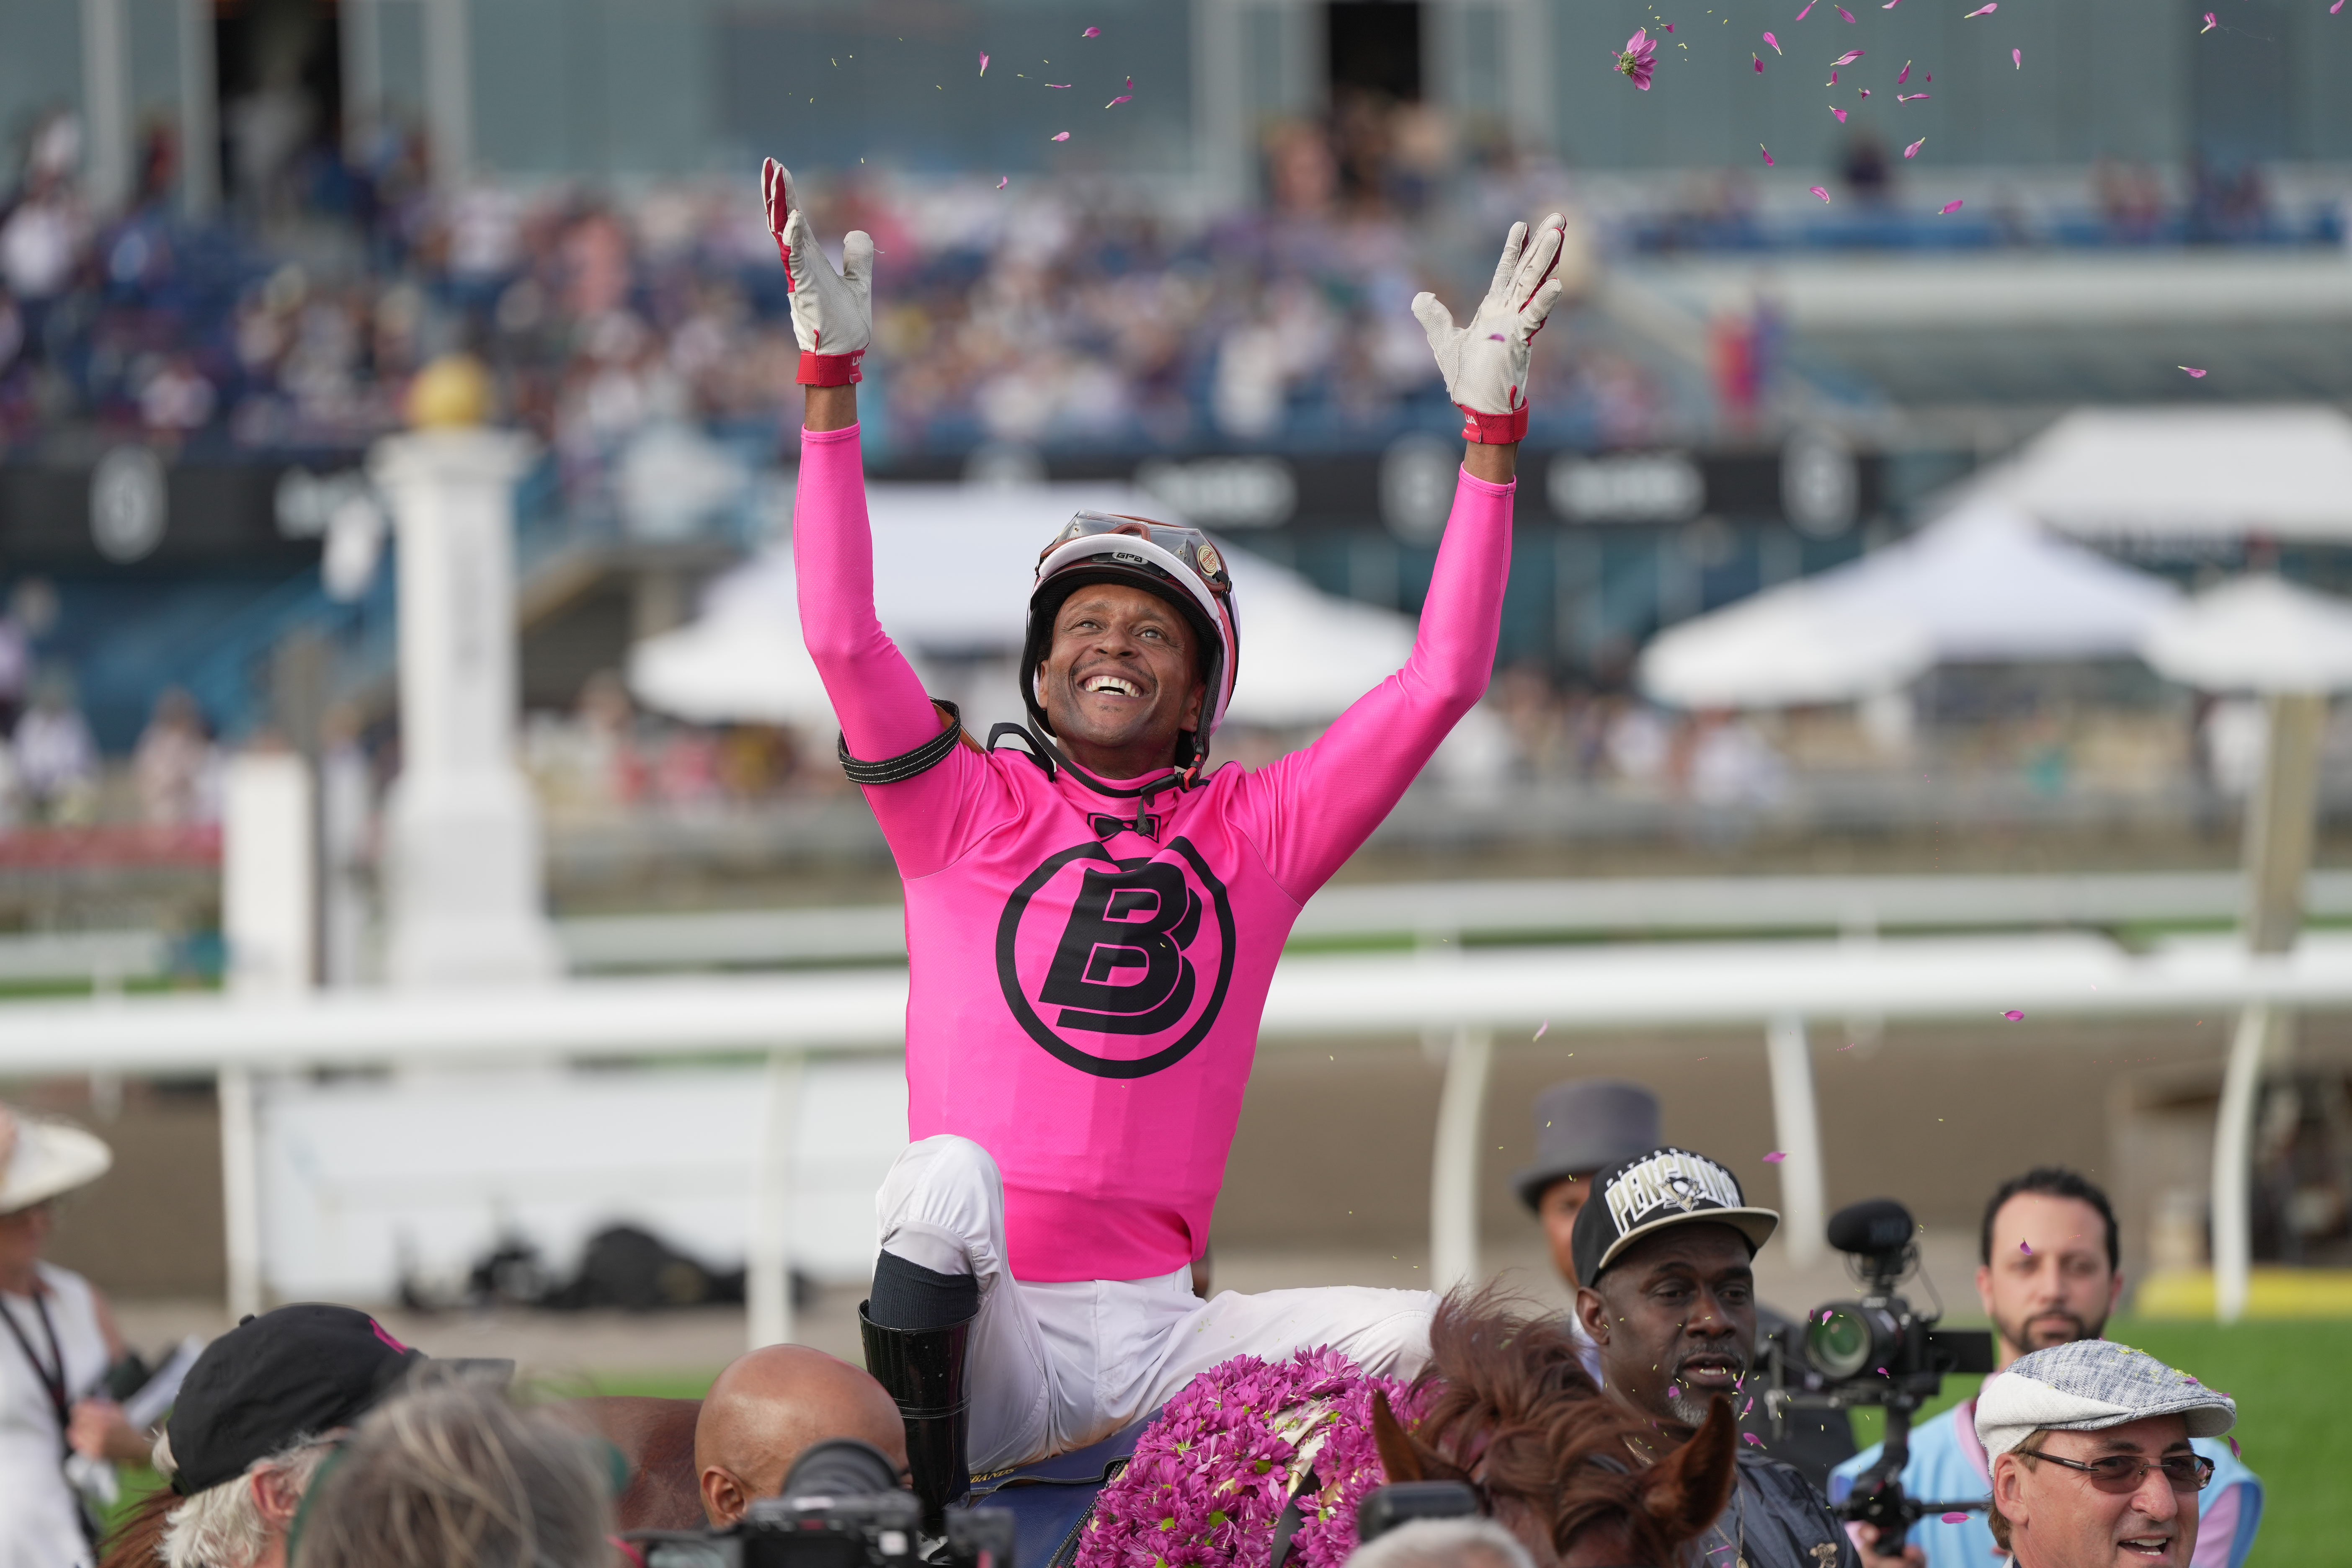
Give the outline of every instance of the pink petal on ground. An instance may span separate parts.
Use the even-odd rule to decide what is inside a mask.
[[[2218,25],[2218,20],[2215,13],[2209,12],[2202,15],[2204,25],[2200,29],[2200,37],[2203,33],[2212,31]]]
[[[1864,57],[1864,51],[1857,49],[1848,51],[1831,62],[1832,68],[1840,68],[1852,64]]]
[[[1771,32],[1767,31],[1762,34],[1763,41],[1774,48],[1777,54],[1782,52],[1776,37]]]
[[[1816,185],[1809,188],[1810,193],[1814,195],[1826,204],[1831,201],[1831,196],[1824,187]]]
[[[1105,105],[1107,109],[1116,107],[1120,104],[1131,101],[1132,94],[1122,94],[1115,98]]]
[[[2192,378],[2200,379],[2209,374],[2206,369],[2189,367],[2179,364],[2178,368],[2183,371]]]
[[[1768,166],[1775,166],[1775,161],[1768,149],[1759,143],[1759,149],[1762,153],[1763,160]]]
[[[2012,48],[2012,54],[2013,63],[2016,68],[2021,69],[2021,48]]]
[[[1905,147],[1904,155],[1906,159],[1915,158],[1927,138],[1923,137]]]
[[[1101,36],[1101,30],[1099,26],[1090,26],[1084,30],[1081,36],[1085,38],[1094,38]]]
[[[1906,84],[1912,65],[1911,61],[1906,60],[1906,64],[1898,74],[1897,82],[1898,86]]]
[[[1054,135],[1050,140],[1055,142],[1063,142],[1068,141],[1071,133],[1067,131],[1064,131]]]
[[[1988,4],[1972,12],[1966,14],[1963,19],[1970,19],[1990,14],[1998,10],[1997,0],[1992,4]]]
[[[1960,209],[1964,204],[1963,200],[1957,199],[1944,205],[1939,210],[1939,214],[1947,216]]]
[[[1818,3],[1818,0],[1807,0],[1807,3],[1794,19],[1798,22],[1802,22]]]
[[[979,53],[979,74],[983,78],[991,58],[985,51]]]
[[[1968,1512],[1947,1512],[1939,1516],[1941,1523],[1967,1523],[1972,1516]]]
[[[1784,1152],[1775,1151],[1767,1153],[1761,1157],[1764,1163],[1776,1163],[1784,1162],[1788,1156]]]
[[[1841,124],[1846,123],[1848,117],[1848,111],[1832,105],[1830,110]]]
[[[2014,1022],[2022,1020],[2024,1015],[2021,1010],[2011,1009],[2003,1012],[2001,1016],[2005,1020]]]
[[[1549,1019],[1541,1023],[1532,1037],[1536,1040],[1539,1040],[1549,1029]]]

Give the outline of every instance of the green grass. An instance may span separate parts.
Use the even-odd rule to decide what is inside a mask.
[[[2201,1322],[2118,1320],[2108,1326],[2108,1338],[2140,1348],[2233,1395],[2239,1406],[2238,1437],[2244,1460],[2264,1481],[2265,1507],[2251,1568],[2295,1568],[2346,1561],[2344,1542],[2352,1533],[2352,1489],[2344,1480],[2342,1425],[2352,1393],[2352,1321],[2258,1322],[2229,1327]],[[1933,1414],[1973,1394],[1979,1378],[1948,1379],[1943,1396],[1922,1414]],[[1855,1412],[1855,1438],[1866,1447],[1883,1435],[1883,1412]]]

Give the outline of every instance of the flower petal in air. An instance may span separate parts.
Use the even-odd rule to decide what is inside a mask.
[[[1843,20],[1849,24],[1854,24],[1856,20],[1853,14],[1842,5],[1838,5],[1834,7]]]
[[[1769,1152],[1762,1156],[1764,1163],[1776,1163],[1784,1162],[1788,1156],[1784,1152],[1775,1151]]]
[[[1906,146],[1903,156],[1906,159],[1915,158],[1927,138],[1923,137]]]
[[[1871,96],[1871,89],[1860,89],[1858,91],[1861,98],[1865,99]]]
[[[2203,14],[2203,26],[2200,31],[2200,36],[2206,32],[2213,30],[2218,25],[2218,20],[2215,13],[2210,12]]]
[[[1932,95],[1925,92],[1915,94],[1897,94],[1897,103],[1931,99]]]
[[[1763,1447],[1762,1441],[1751,1433],[1742,1433],[1741,1436],[1744,1441],[1759,1448]]]
[[[2012,54],[2013,63],[2016,68],[2021,69],[2021,48],[2012,48]]]
[[[1114,108],[1120,104],[1131,101],[1132,94],[1123,94],[1114,98],[1106,104],[1106,109]]]
[[[1767,148],[1759,142],[1759,150],[1761,151],[1764,163],[1769,166],[1775,166],[1775,161]]]
[[[2201,379],[2209,374],[2208,369],[2190,367],[2184,365],[2179,365],[2176,367],[2180,369],[2193,379]]]
[[[1848,117],[1848,111],[1834,106],[1830,106],[1830,110],[1841,124],[1846,123]]]
[[[1809,188],[1810,193],[1814,195],[1826,204],[1830,203],[1831,196],[1824,187],[1815,185]]]
[[[1848,51],[1831,62],[1832,68],[1842,68],[1855,62],[1864,57],[1864,50],[1853,49]]]
[[[1897,80],[1898,87],[1906,84],[1913,62],[1906,60],[1906,64],[1898,74]]]
[[[1064,142],[1069,140],[1071,134],[1067,130],[1053,135],[1049,140],[1055,142]]]
[[[1972,19],[1998,11],[1998,2],[1986,5],[1972,12],[1966,14],[1963,19]]]
[[[2335,0],[2334,4],[2330,5],[2329,12],[2331,16],[2340,13],[2344,7],[2347,0]]]
[[[2014,1022],[2022,1020],[2024,1015],[2021,1010],[2011,1009],[2003,1012],[2001,1016],[2005,1020]]]
[[[1085,29],[1081,35],[1083,38],[1094,38],[1101,36],[1101,27],[1091,26]]]
[[[1832,87],[1837,86],[1838,73],[1833,68],[1825,86]]]
[[[1043,85],[1050,89],[1069,89],[1074,84],[1062,84],[1044,83]]]
[[[984,77],[990,59],[989,54],[983,51],[979,53],[979,74]]]
[[[1940,1521],[1948,1524],[1968,1522],[1972,1516],[1967,1512],[1954,1511],[1940,1514]]]
[[[1541,1023],[1532,1037],[1536,1040],[1540,1040],[1549,1028],[1549,1018]]]
[[[1776,55],[1782,52],[1780,45],[1773,33],[1767,31],[1762,34],[1763,41],[1775,49]]]
[[[997,189],[1002,190],[1007,187],[1009,181],[1009,176],[1004,177],[1001,177]]]
[[[1759,57],[1756,56],[1751,51],[1751,58],[1754,62],[1754,71],[1759,74],[1763,73],[1764,68]]]
[[[1802,22],[1818,3],[1818,0],[1807,0],[1807,3],[1794,19],[1797,22]]]
[[[1944,205],[1939,210],[1939,214],[1947,216],[1961,209],[1964,204],[1964,200],[1957,199]]]

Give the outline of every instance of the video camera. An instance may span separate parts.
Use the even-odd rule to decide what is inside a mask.
[[[1983,1509],[1983,1501],[1936,1502],[1906,1498],[1898,1479],[1908,1461],[1908,1434],[1915,1412],[1939,1393],[1944,1375],[1993,1371],[1992,1336],[1986,1331],[1937,1329],[1941,1310],[1921,1313],[1895,1288],[1917,1268],[1916,1226],[1903,1205],[1884,1197],[1852,1205],[1835,1213],[1826,1227],[1828,1242],[1843,1254],[1864,1291],[1859,1300],[1832,1302],[1813,1310],[1801,1323],[1785,1331],[1769,1363],[1767,1405],[1778,1431],[1790,1409],[1884,1405],[1887,1414],[1882,1458],[1855,1480],[1848,1500],[1832,1509],[1841,1519],[1874,1524],[1881,1542],[1897,1542],[1916,1521],[1929,1514]]]
[[[641,1547],[646,1568],[910,1568],[916,1564],[947,1564],[956,1568],[1012,1568],[1015,1518],[1007,1509],[948,1509],[945,1538],[926,1543],[919,1535],[922,1507],[915,1495],[899,1485],[894,1466],[877,1448],[856,1439],[833,1439],[813,1446],[795,1462],[778,1496],[754,1501],[741,1520],[729,1528],[694,1531],[631,1531],[623,1538]]]

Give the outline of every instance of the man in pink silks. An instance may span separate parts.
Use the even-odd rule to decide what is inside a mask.
[[[868,1363],[908,1416],[910,1467],[931,1520],[969,1488],[969,1464],[993,1470],[1092,1443],[1159,1405],[1198,1372],[1233,1356],[1330,1344],[1371,1372],[1412,1373],[1426,1358],[1430,1293],[1332,1288],[1197,1299],[1189,1274],[1205,1246],[1276,963],[1299,909],[1382,819],[1490,679],[1507,570],[1517,445],[1525,434],[1530,342],[1558,296],[1562,220],[1513,226],[1487,293],[1466,327],[1426,292],[1412,301],[1465,424],[1465,458],[1411,658],[1307,747],[1258,771],[1204,764],[1233,689],[1242,638],[1228,568],[1213,542],[1192,529],[1087,512],[1061,523],[1039,557],[1022,668],[1031,730],[1009,725],[1028,749],[982,747],[931,698],[877,623],[856,405],[859,362],[871,339],[871,238],[849,232],[839,273],[820,251],[785,171],[771,160],[762,174],[769,219],[787,268],[806,401],[793,536],[803,628],[842,726],[841,755],[882,826],[904,881],[911,975],[907,1030],[911,1140],[877,1197],[882,1250],[862,1321]]]

